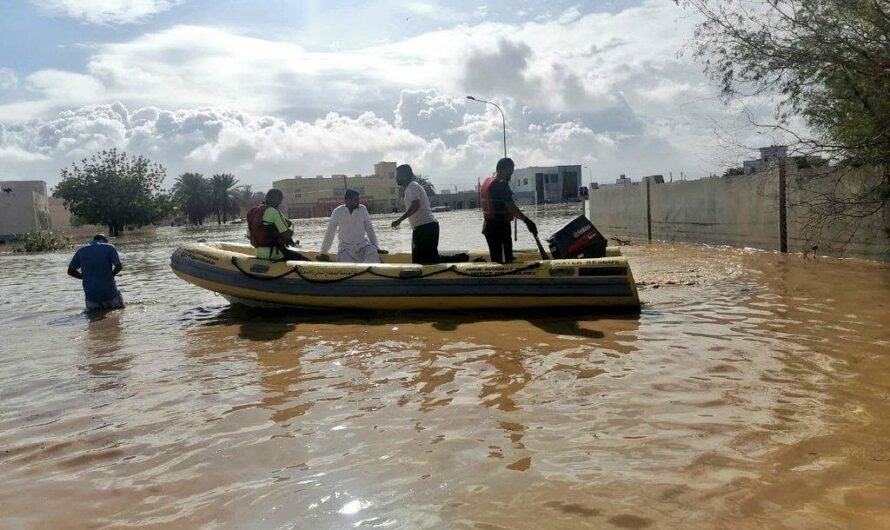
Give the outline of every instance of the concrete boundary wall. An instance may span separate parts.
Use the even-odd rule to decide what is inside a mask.
[[[646,210],[647,201],[645,186],[634,186],[623,188],[608,188],[590,192],[588,200],[588,215],[593,224],[607,236],[627,238],[644,239],[648,237]]]
[[[721,178],[708,178],[671,184],[656,184],[646,181],[643,186],[649,185],[652,228],[652,239],[667,241],[688,241],[715,245],[746,246],[775,250],[779,250],[779,222],[778,171],[767,171],[755,175]]]
[[[881,208],[869,203],[859,210],[846,209],[842,215],[831,211],[829,200],[842,201],[864,191],[885,187],[880,171],[864,168],[853,171],[830,168],[818,170],[799,170],[791,160],[751,175],[747,175],[658,184],[646,178],[638,186],[592,190],[588,199],[589,217],[605,236],[640,240],[679,241],[694,243],[748,247],[787,252],[802,252],[890,261],[890,202]]]
[[[860,168],[853,170],[801,170],[789,166],[788,175],[788,220],[789,246],[793,249],[805,249],[818,245],[817,253],[840,256],[856,256],[885,261],[890,261],[890,199],[880,204],[881,193],[890,195],[890,183],[883,180],[883,174],[876,168]],[[863,194],[870,196],[872,200],[856,201],[850,199]]]

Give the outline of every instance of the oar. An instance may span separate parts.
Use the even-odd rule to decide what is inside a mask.
[[[537,234],[533,234],[533,236],[537,245],[539,251],[543,260],[548,260],[550,259],[544,249],[539,239]]]

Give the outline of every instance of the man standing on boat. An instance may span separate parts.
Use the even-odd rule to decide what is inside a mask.
[[[510,222],[515,218],[523,221],[532,235],[537,236],[537,228],[534,222],[525,216],[515,204],[513,193],[509,185],[514,169],[514,161],[509,158],[501,158],[496,165],[496,175],[485,180],[481,187],[481,198],[483,210],[484,222],[482,232],[488,244],[491,262],[509,263],[514,260],[513,256],[510,229]]]
[[[398,185],[404,187],[404,197],[406,212],[391,224],[393,228],[397,228],[406,218],[413,229],[412,238],[412,262],[419,264],[434,264],[439,262],[438,246],[439,238],[439,225],[432,213],[428,196],[422,186],[415,181],[415,176],[410,165],[405,164],[396,167],[396,181]]]
[[[115,277],[122,269],[122,264],[115,247],[111,245],[103,234],[96,234],[90,243],[77,251],[68,265],[67,274],[75,278],[81,279],[85,296],[86,312],[108,309],[122,309],[124,305],[121,294],[116,285]]]
[[[285,260],[307,260],[302,254],[290,249],[287,245],[295,245],[293,238],[294,233],[292,223],[284,218],[279,209],[284,197],[282,191],[274,188],[268,191],[263,203],[251,209],[247,215],[248,231],[251,244],[256,248],[256,258],[274,261]]]
[[[321,248],[321,252],[318,257],[319,261],[329,261],[328,251],[331,247],[335,233],[339,235],[338,256],[338,262],[361,263],[379,263],[378,248],[378,240],[366,206],[361,204],[359,200],[360,194],[355,190],[349,189],[345,191],[344,204],[339,206],[332,211],[327,230]]]

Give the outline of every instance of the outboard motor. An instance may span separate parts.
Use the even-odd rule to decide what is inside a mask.
[[[581,215],[568,223],[547,239],[553,259],[598,258],[606,256],[607,240],[585,216]]]

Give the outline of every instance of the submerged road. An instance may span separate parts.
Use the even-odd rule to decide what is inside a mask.
[[[0,256],[0,528],[627,528],[890,528],[890,266],[854,260],[810,259],[758,251],[659,244],[621,247],[630,260],[644,306],[641,315],[504,316],[497,314],[320,315],[243,312],[210,293],[176,279],[168,261],[176,244],[201,238],[243,240],[244,226],[199,229],[165,228],[116,240],[125,266],[119,282],[128,308],[93,321],[82,314],[80,283],[64,275],[69,253]],[[484,248],[477,211],[441,212],[442,249]],[[374,217],[383,246],[394,251],[408,250],[411,231],[389,229],[393,216]],[[555,207],[529,211],[545,235],[574,216],[579,208]],[[297,235],[309,248],[320,245],[325,220],[297,221]],[[523,232],[519,247],[535,247]]]

